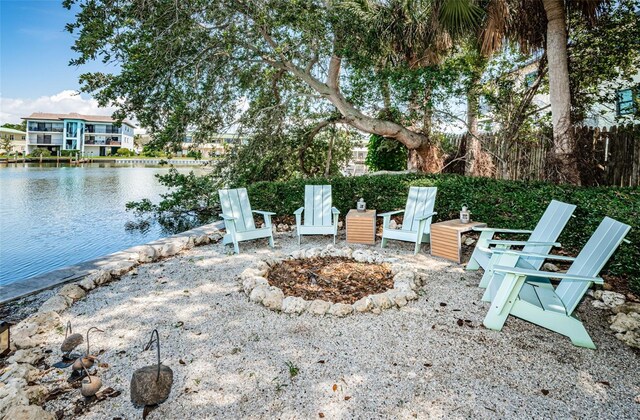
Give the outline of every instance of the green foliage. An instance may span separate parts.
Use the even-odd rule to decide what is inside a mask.
[[[165,153],[161,150],[163,149],[158,148],[153,145],[149,144],[148,144],[143,147],[143,149],[141,155],[145,157],[165,157]]]
[[[368,208],[376,209],[379,213],[404,208],[408,190],[411,185],[439,187],[434,210],[438,212],[434,222],[457,218],[462,204],[468,204],[475,220],[486,222],[489,226],[519,229],[532,229],[550,201],[554,199],[577,205],[577,209],[559,240],[566,251],[574,254],[579,251],[604,217],[608,216],[633,227],[627,237],[631,244],[623,243],[605,268],[609,274],[626,276],[635,292],[640,292],[640,230],[637,222],[640,218],[640,188],[592,187],[579,187],[538,182],[504,181],[477,177],[466,177],[455,175],[432,175],[404,174],[371,176],[301,179],[295,179],[285,182],[258,182],[247,187],[253,208],[276,212],[278,216],[290,215],[303,204],[305,184],[332,184],[333,204],[342,211],[343,218],[361,196],[365,198]],[[217,220],[218,204],[217,188],[221,186],[210,176],[181,175],[173,172],[160,178],[161,183],[174,188],[158,206],[148,202],[130,206],[146,212],[157,210],[173,223],[184,212],[192,216],[203,210],[197,219],[203,223]]]
[[[13,129],[21,131],[26,132],[26,119],[19,124],[8,123],[2,124],[2,127]]]
[[[31,152],[31,156],[34,157],[49,157],[51,156],[51,152],[47,149],[43,148],[36,148]]]
[[[189,151],[186,156],[192,158],[196,160],[198,160],[202,159],[202,152],[199,150],[189,150]]]
[[[408,155],[406,147],[395,141],[375,134],[371,135],[367,146],[368,150],[367,156],[365,162],[370,171],[378,171],[382,170],[397,171],[406,169]]]
[[[73,149],[75,150],[61,150],[60,152],[60,156],[65,157],[71,157],[71,156],[75,157],[76,155],[76,154],[80,153],[80,150]]]
[[[119,148],[116,153],[117,157],[118,156],[124,157],[135,156],[135,152],[134,151],[127,148]]]

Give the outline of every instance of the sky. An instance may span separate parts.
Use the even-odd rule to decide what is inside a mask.
[[[0,125],[7,122],[16,123],[21,122],[20,118],[39,111],[43,112],[97,114],[111,115],[113,108],[99,108],[97,102],[87,94],[77,95],[80,85],[78,79],[82,73],[90,71],[109,71],[109,68],[101,63],[93,63],[78,68],[67,64],[77,54],[71,50],[75,36],[64,30],[65,23],[74,22],[75,10],[68,10],[62,7],[62,0],[0,0]]]

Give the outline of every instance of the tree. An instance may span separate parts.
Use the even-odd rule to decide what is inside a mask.
[[[548,56],[549,79],[549,88],[553,126],[553,145],[550,159],[556,181],[579,184],[580,180],[574,150],[571,114],[571,101],[567,46],[568,42],[567,29],[567,9],[573,11],[585,21],[594,22],[597,15],[608,0],[536,0],[528,2],[517,0],[493,0],[488,3],[487,10],[488,16],[483,41],[483,51],[488,52],[499,48],[504,36],[517,41],[525,53],[538,48],[543,48]]]
[[[118,106],[116,117],[121,119],[133,113],[141,123],[157,133],[158,141],[171,142],[192,125],[202,132],[219,131],[220,127],[240,122],[254,130],[256,124],[244,116],[256,114],[256,108],[264,113],[286,114],[294,109],[299,98],[313,99],[310,110],[317,115],[339,114],[344,123],[364,132],[396,140],[419,156],[413,162],[420,169],[428,169],[431,154],[429,138],[419,127],[373,117],[368,112],[377,106],[378,98],[357,96],[367,85],[370,92],[379,92],[381,78],[378,58],[390,47],[397,54],[406,44],[395,45],[392,38],[377,39],[367,20],[347,1],[320,2],[304,0],[294,2],[279,0],[246,1],[238,0],[216,1],[194,0],[177,2],[166,0],[148,1],[64,0],[66,8],[77,2],[82,7],[74,22],[66,27],[78,36],[73,48],[79,55],[71,64],[80,65],[96,59],[118,62],[121,70],[116,74],[90,73],[81,75],[82,90],[94,94],[100,104]],[[429,15],[432,26],[422,25],[419,39],[427,40],[415,53],[441,54],[443,50],[434,45],[473,24],[478,13],[474,0],[414,0],[408,10]],[[408,70],[406,60],[391,63],[385,68],[401,71],[384,73],[384,77],[393,77],[396,85],[415,85],[422,72]],[[279,96],[271,102],[255,99],[277,90]],[[388,2],[364,2],[381,8]],[[421,63],[422,55],[406,58]],[[412,95],[407,102],[415,102],[417,95]],[[453,28],[445,35],[444,27]]]
[[[2,127],[13,129],[21,131],[26,132],[26,121],[27,120],[23,121],[19,124],[7,123],[3,124]]]
[[[7,137],[3,137],[0,142],[0,149],[3,153],[8,155],[12,152],[13,148],[12,142],[8,136]]]

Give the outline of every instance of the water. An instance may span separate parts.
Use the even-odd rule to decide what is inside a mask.
[[[126,202],[148,198],[157,203],[160,194],[168,190],[155,179],[155,174],[168,172],[169,168],[138,165],[118,165],[106,163],[95,163],[79,166],[59,166],[43,164],[18,164],[0,168],[0,286],[50,271],[154,240],[167,235],[157,224],[152,224],[147,231],[126,231],[125,223],[134,219],[134,215],[124,209]],[[178,168],[180,172],[198,171],[198,168]]]

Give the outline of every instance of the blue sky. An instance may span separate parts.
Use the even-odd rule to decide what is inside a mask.
[[[74,21],[75,11],[63,8],[60,0],[0,0],[0,101],[0,122],[13,122],[28,111],[69,112],[67,108],[79,107],[85,112],[98,112],[97,105],[87,95],[77,96],[72,94],[79,89],[78,76],[84,72],[108,69],[101,63],[94,63],[79,68],[68,66],[69,61],[76,55],[71,49],[75,36],[64,30],[65,24]],[[31,110],[28,106],[40,107]]]

